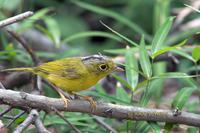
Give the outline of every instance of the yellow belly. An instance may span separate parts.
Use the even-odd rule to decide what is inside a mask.
[[[76,79],[70,80],[66,78],[57,76],[55,75],[49,75],[47,78],[48,80],[56,86],[65,91],[70,92],[76,92],[84,90],[89,88],[97,83],[100,78],[91,75],[85,78]]]

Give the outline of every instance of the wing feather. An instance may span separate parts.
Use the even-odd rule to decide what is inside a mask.
[[[40,75],[39,73],[46,75],[44,76],[53,75],[51,74],[58,76],[63,77],[67,79],[78,79],[87,75],[87,70],[82,62],[80,58],[66,58],[64,59],[63,59],[46,63],[43,64],[37,67],[36,67],[35,71]]]

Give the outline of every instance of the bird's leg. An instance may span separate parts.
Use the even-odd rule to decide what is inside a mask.
[[[63,101],[64,101],[64,106],[67,107],[69,102],[70,102],[70,100],[71,98],[66,95],[59,87],[58,89],[54,83],[51,83],[47,81],[49,80],[44,80],[45,84],[46,82],[48,86],[49,85],[51,88],[57,92],[58,92],[58,93]]]
[[[60,89],[53,85],[53,89],[56,91],[57,91],[61,98],[64,102],[64,106],[67,107],[69,102],[70,102],[69,96],[67,99],[66,97],[68,96],[64,95],[64,92]]]
[[[96,110],[96,101],[94,101],[92,97],[88,96],[84,96],[76,93],[75,92],[71,92],[71,94],[73,94],[76,99],[77,97],[77,96],[84,99],[85,100],[89,102],[91,107],[92,111]]]
[[[57,91],[59,94],[61,98],[64,102],[64,106],[67,107],[69,102],[70,102],[70,99],[66,98],[60,91]]]

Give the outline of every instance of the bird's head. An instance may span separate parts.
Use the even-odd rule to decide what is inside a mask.
[[[101,78],[106,76],[115,71],[123,71],[123,69],[117,66],[113,61],[113,60],[105,56],[99,55],[91,55],[93,56],[88,56],[84,57],[81,59],[84,65],[85,65],[89,72],[93,73],[101,77]]]

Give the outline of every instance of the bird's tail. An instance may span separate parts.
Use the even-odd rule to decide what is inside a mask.
[[[13,68],[0,70],[2,72],[13,72],[17,71],[22,72],[30,72],[34,73],[34,68],[30,68],[26,67],[28,68]]]

